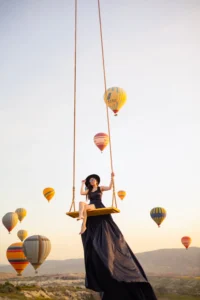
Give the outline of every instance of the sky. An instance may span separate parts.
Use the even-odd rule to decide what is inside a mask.
[[[192,238],[192,246],[200,247],[199,229],[200,225],[200,185],[200,91],[199,87],[200,75],[200,4],[198,0],[148,0],[101,0],[101,7],[107,82],[107,87],[118,86],[127,92],[127,101],[116,118],[109,109],[116,190],[125,190],[128,196],[122,201],[118,198],[118,206],[121,212],[112,216],[134,253],[165,248],[181,248],[181,236],[188,235]],[[83,257],[83,249],[79,232],[81,223],[65,215],[70,208],[72,197],[73,128],[74,0],[20,0],[0,0],[0,142],[0,217],[20,207],[27,208],[27,217],[9,233],[1,223],[0,228],[0,264],[7,264],[6,250],[11,243],[18,242],[17,231],[25,228],[30,235],[38,234],[46,236],[51,241],[52,249],[48,259],[63,259]],[[104,88],[97,0],[78,1],[77,58],[77,100],[76,209],[83,198],[80,194],[81,181],[92,173],[100,174],[102,186],[110,183],[110,159],[108,146],[102,155],[92,140],[97,132],[107,132],[106,109],[103,98]],[[160,229],[150,217],[150,210],[158,205],[167,209],[167,216]],[[50,185],[57,192],[49,204],[41,192]],[[110,207],[112,200],[112,191],[103,193],[103,203]]]

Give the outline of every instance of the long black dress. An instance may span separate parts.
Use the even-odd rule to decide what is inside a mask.
[[[101,216],[92,216],[87,218],[87,230],[82,235],[82,240],[84,251],[85,267],[86,273],[85,284],[86,288],[93,290],[102,294],[103,296],[102,300],[157,300],[153,290],[140,264],[128,245],[118,227],[110,215],[103,215]],[[96,208],[100,208],[105,207],[101,200],[102,193],[99,187],[96,192],[90,192],[88,196],[90,200],[90,204],[94,204]]]

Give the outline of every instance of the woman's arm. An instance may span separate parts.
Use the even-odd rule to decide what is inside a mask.
[[[83,179],[80,192],[81,195],[87,195],[88,194],[88,190],[85,191],[84,187],[85,183],[85,179],[84,181]]]
[[[114,173],[111,174],[111,178],[110,185],[108,186],[102,186],[100,187],[101,191],[108,191],[112,189],[113,185],[113,181]]]

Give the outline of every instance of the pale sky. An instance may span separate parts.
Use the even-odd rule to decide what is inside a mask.
[[[111,130],[116,189],[126,189],[127,195],[123,201],[117,199],[121,213],[113,216],[134,253],[157,249],[182,247],[180,240],[183,235],[189,235],[193,238],[192,246],[200,246],[199,230],[200,226],[200,96],[200,0],[114,0],[101,0],[107,81],[107,87],[117,86],[122,87],[127,93],[127,103],[115,118],[110,110]],[[7,263],[6,250],[9,245],[19,241],[16,232],[20,229],[26,229],[30,235],[37,234],[46,235],[52,242],[52,251],[47,259],[63,259],[83,257],[82,241],[79,235],[80,223],[64,214],[70,207],[72,196],[73,76],[74,32],[74,0],[0,0],[0,138],[1,142],[0,169],[0,218],[19,207],[25,207],[29,213],[22,223],[17,225],[10,235],[1,223],[0,228],[0,263]],[[76,197],[77,205],[82,198],[79,194],[81,180],[91,173],[100,174],[102,185],[108,185],[110,180],[109,147],[101,154],[93,142],[93,136],[99,132],[107,132],[106,111],[103,96],[104,91],[97,4],[95,0],[78,1],[77,101],[77,146]],[[149,211],[156,206],[163,206],[167,211],[167,217],[159,229],[150,217]],[[47,185],[56,189],[56,196],[49,204],[43,196],[42,191]],[[111,192],[104,192],[103,201],[106,206],[111,206]]]

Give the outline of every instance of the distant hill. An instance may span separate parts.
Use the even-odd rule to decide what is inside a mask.
[[[146,273],[150,275],[179,275],[196,276],[200,276],[200,247],[192,247],[187,250],[185,249],[164,249],[140,253],[135,254],[143,267]],[[76,273],[81,273],[85,272],[84,262],[83,259],[69,259],[65,260],[48,260],[40,267],[39,272],[40,275],[45,274],[53,274]],[[13,269],[10,265],[0,265],[0,272],[9,273],[15,273]],[[23,275],[26,276],[34,275],[33,267],[29,265],[24,272]]]
[[[152,251],[141,253],[135,254],[142,265],[145,271],[149,274],[151,273],[157,275],[161,274],[166,275],[181,275],[200,276],[200,247],[192,247],[187,250],[185,249],[164,249]]]
[[[81,273],[85,272],[84,261],[82,258],[81,259],[77,259],[57,260],[49,260],[45,261],[41,267],[39,268],[38,273],[40,275],[47,274],[55,274],[74,273]],[[9,265],[0,265],[0,274],[1,272],[8,273],[15,272],[11,266]],[[24,276],[29,276],[34,275],[35,270],[33,268],[30,264],[28,266],[23,273]]]

